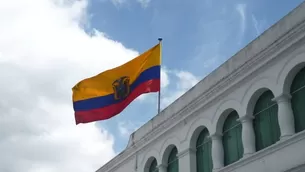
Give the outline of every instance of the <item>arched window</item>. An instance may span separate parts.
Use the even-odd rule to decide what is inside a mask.
[[[209,136],[209,133],[207,129],[205,127],[205,129],[200,132],[202,133],[200,133],[196,143],[196,156],[197,172],[212,172],[213,167],[212,167],[211,148],[211,139],[207,136]]]
[[[167,167],[167,172],[178,172],[179,170],[179,166],[177,154],[178,152],[176,147],[174,147],[171,151],[169,155]]]
[[[239,116],[238,115],[237,111],[233,110],[227,117],[224,123],[223,130],[223,135],[222,140],[223,138],[224,158],[224,164],[225,166],[235,162],[242,158],[243,152],[243,147],[241,137],[242,128],[241,124],[238,120],[237,122]]]
[[[295,121],[295,131],[298,132],[303,131],[305,128],[305,68],[302,68],[295,77],[292,83],[290,91],[291,93],[292,98],[291,99],[291,103]]]
[[[158,172],[157,163],[156,159],[154,157],[154,159],[151,163],[149,170],[149,172]]]
[[[280,130],[278,122],[278,116],[277,114],[278,110],[278,106],[276,102],[272,101],[274,97],[273,93],[269,90],[263,93],[259,98],[256,103],[254,109],[254,114],[253,116],[255,117],[253,121],[254,128],[256,141],[256,150],[258,151],[263,149],[273,144],[279,140],[280,136]]]

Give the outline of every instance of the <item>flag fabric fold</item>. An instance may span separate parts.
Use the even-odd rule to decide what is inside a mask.
[[[120,113],[134,100],[141,95],[147,93],[160,91],[160,79],[161,57],[161,44],[159,43],[139,56],[118,67],[105,71],[95,76],[83,80],[78,83],[72,88],[73,94],[73,106],[75,113],[76,124],[108,119]]]

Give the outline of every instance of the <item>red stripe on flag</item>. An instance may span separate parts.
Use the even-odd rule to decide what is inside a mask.
[[[77,111],[75,112],[75,116],[76,124],[83,123],[87,123],[95,121],[108,119],[118,114],[124,110],[129,104],[139,96],[146,93],[152,92],[156,92],[160,90],[160,79],[154,79],[145,82],[141,84],[135,89],[129,95],[125,100],[119,103],[107,106],[107,107],[100,108],[86,111]]]

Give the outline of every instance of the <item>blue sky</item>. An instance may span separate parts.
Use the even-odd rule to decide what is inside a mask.
[[[149,1],[133,0],[92,0],[89,5],[90,23],[90,27],[97,29],[105,33],[110,38],[120,42],[126,47],[142,52],[157,43],[157,37],[163,37],[163,66],[171,70],[184,71],[188,71],[200,80],[241,49],[302,2],[301,0],[294,0],[290,1],[280,0],[271,0],[267,1],[263,0],[195,0],[191,1],[183,0],[153,0]],[[147,95],[151,101],[135,101],[119,115],[109,120],[97,122],[97,125],[106,127],[115,137],[114,148],[117,153],[121,151],[126,147],[128,140],[127,135],[156,115],[156,94]],[[178,89],[176,84],[180,84],[177,78],[170,76],[171,81],[167,89],[162,92],[162,96],[166,96]]]

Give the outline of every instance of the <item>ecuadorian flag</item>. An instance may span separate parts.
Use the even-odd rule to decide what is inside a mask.
[[[122,111],[135,99],[142,94],[152,92],[156,92],[160,91],[160,76],[161,54],[161,44],[159,43],[139,56],[128,62],[120,66],[103,72],[93,77],[82,80],[72,88],[73,94],[73,108],[74,106],[76,124],[108,119],[118,114]]]

